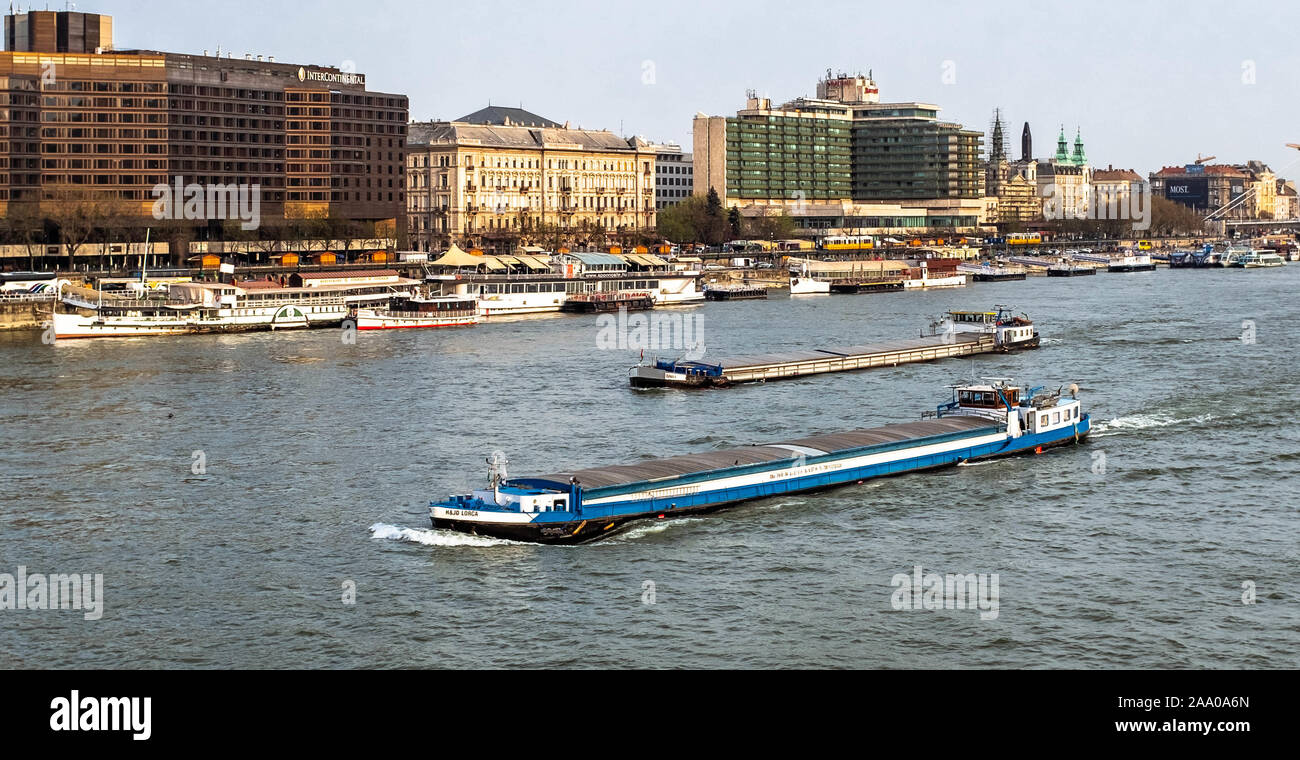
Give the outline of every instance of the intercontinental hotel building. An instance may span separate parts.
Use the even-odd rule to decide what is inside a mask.
[[[23,202],[38,202],[41,215],[60,198],[83,194],[114,199],[130,215],[150,218],[156,185],[182,182],[203,185],[260,185],[261,215],[271,225],[278,219],[333,218],[403,229],[405,225],[405,161],[408,103],[406,96],[368,91],[365,76],[336,68],[280,63],[267,56],[200,55],[114,49],[112,18],[90,13],[35,11],[5,16],[5,51],[0,54],[0,214]],[[216,234],[219,222],[200,222],[197,235]]]

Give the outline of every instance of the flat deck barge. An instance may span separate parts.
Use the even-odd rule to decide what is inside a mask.
[[[830,373],[861,370],[941,359],[1038,347],[1039,336],[1032,322],[1026,318],[1012,316],[1004,309],[996,312],[949,312],[947,323],[935,323],[934,328],[947,325],[943,333],[866,345],[838,346],[780,353],[738,356],[711,361],[661,360],[631,368],[629,375],[631,386],[638,388],[673,387],[684,388],[726,387],[740,383],[763,382]]]
[[[953,400],[926,414],[930,419],[723,450],[706,451],[612,466],[569,469],[547,475],[509,478],[504,454],[493,454],[488,487],[430,503],[430,516],[433,528],[542,543],[581,543],[605,537],[637,519],[663,519],[710,512],[742,501],[855,484],[870,478],[930,470],[972,460],[1042,452],[1048,448],[1081,442],[1090,432],[1090,418],[1084,414],[1072,386],[1069,397],[1043,389],[981,384],[955,387]]]
[[[838,347],[781,353],[742,356],[720,359],[714,362],[680,361],[633,368],[631,378],[632,387],[723,387],[740,383],[759,382],[928,361],[997,351],[994,336],[967,333],[954,336],[932,336],[867,345]]]

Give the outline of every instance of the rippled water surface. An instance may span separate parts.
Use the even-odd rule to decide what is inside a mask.
[[[0,610],[0,667],[157,668],[684,667],[1299,667],[1300,466],[1295,305],[1300,265],[1280,270],[1166,271],[975,285],[959,290],[707,304],[681,313],[699,318],[709,357],[910,337],[942,310],[1011,304],[1035,318],[1045,339],[1042,350],[703,392],[632,391],[625,378],[637,352],[598,350],[595,316],[545,316],[454,330],[364,334],[350,347],[333,331],[41,344],[35,331],[0,336],[0,572],[104,573],[104,619],[86,622],[79,612]],[[640,525],[601,544],[544,548],[428,530],[427,502],[485,481],[484,457],[499,448],[518,476],[913,420],[947,398],[946,385],[974,376],[1010,377],[1046,386],[1077,381],[1097,433],[1082,447],[871,482],[825,493],[752,502],[714,516]],[[893,610],[891,578],[918,565],[939,573],[999,573],[1001,609],[994,621],[967,610]],[[1246,581],[1255,583],[1257,605],[1241,603]],[[1246,320],[1254,322],[1257,343],[1241,341]],[[193,474],[194,452],[202,452],[207,473]],[[342,603],[346,583],[355,583],[356,604]]]

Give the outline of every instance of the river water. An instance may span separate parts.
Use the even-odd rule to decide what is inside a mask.
[[[70,610],[0,610],[0,667],[113,668],[739,667],[1246,668],[1300,667],[1300,525],[1300,441],[1295,304],[1300,265],[1281,270],[1183,270],[978,284],[946,291],[713,303],[675,312],[693,321],[709,357],[912,337],[941,311],[1010,304],[1034,317],[1045,340],[1041,350],[709,391],[632,391],[626,376],[639,351],[602,348],[597,317],[548,315],[454,330],[365,333],[349,346],[335,330],[42,344],[39,331],[0,335],[0,573],[103,573],[103,619]],[[578,547],[534,546],[428,530],[428,501],[484,484],[489,453],[506,452],[514,475],[536,474],[913,420],[949,397],[947,385],[974,377],[1007,377],[1042,386],[1077,382],[1096,432],[1082,447],[876,481],[819,494],[756,501],[707,517],[639,525],[604,542]],[[997,617],[966,609],[894,609],[893,578],[925,572],[998,574]]]

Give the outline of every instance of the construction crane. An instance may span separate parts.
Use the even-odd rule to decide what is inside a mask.
[[[1198,151],[1198,157],[1194,163],[1197,165],[1201,165],[1209,161],[1213,160],[1217,158],[1217,156],[1202,156]]]

